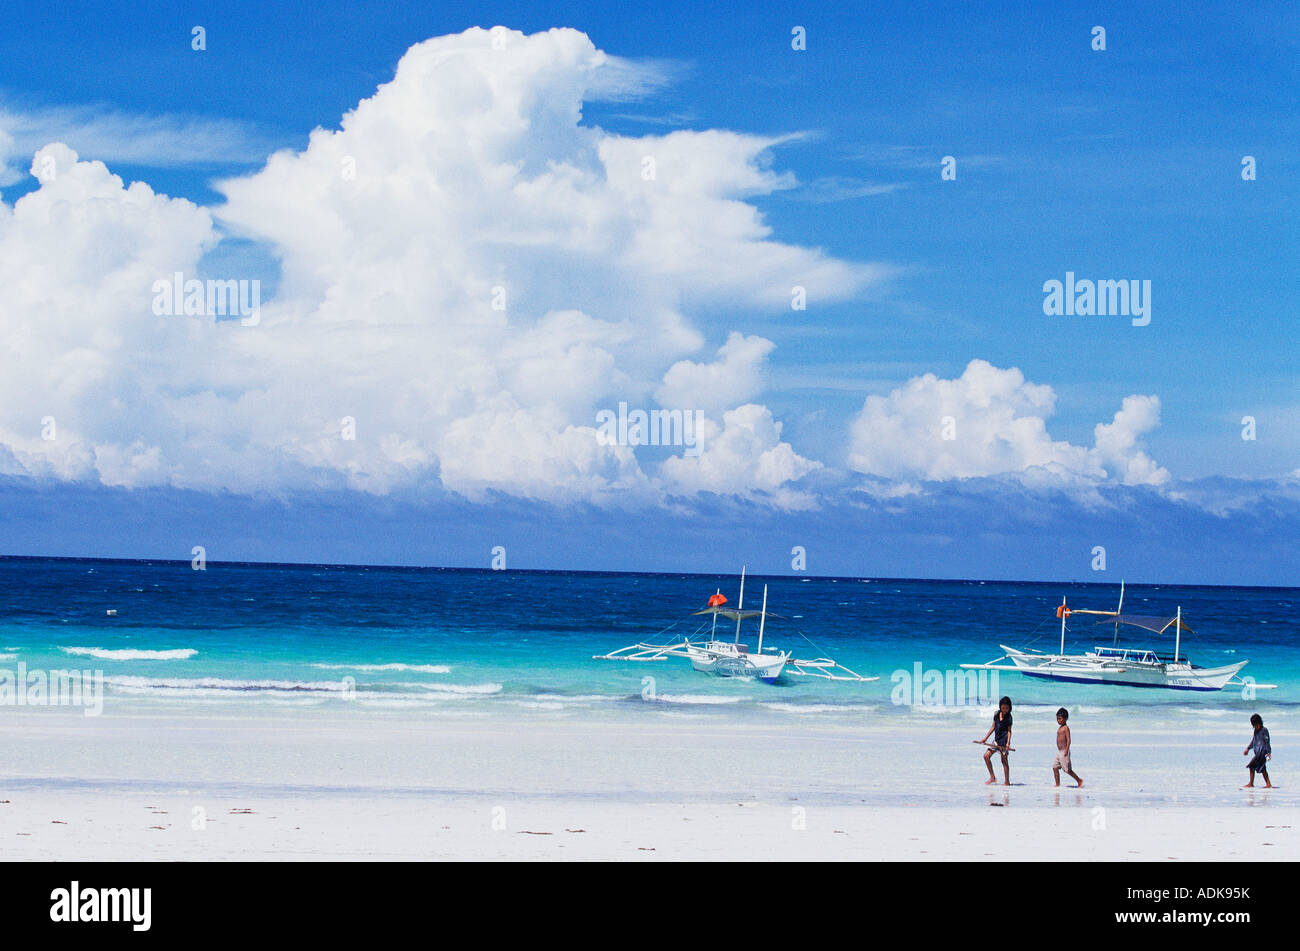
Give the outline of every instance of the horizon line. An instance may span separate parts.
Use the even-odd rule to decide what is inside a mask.
[[[241,567],[287,568],[371,569],[417,571],[442,571],[508,573],[713,577],[722,572],[712,571],[684,571],[560,568],[511,568],[497,569],[475,566],[360,563],[294,562],[205,559],[205,564]],[[840,581],[973,583],[982,584],[1005,584],[1113,586],[1113,581],[1050,580],[1002,578],[906,577],[858,575],[820,575],[792,571],[779,573],[763,572],[746,573],[750,577],[758,577]],[[177,558],[144,558],[91,556],[0,554],[0,561],[52,561],[136,564],[191,564],[193,559]],[[1200,584],[1173,582],[1132,582],[1131,586],[1230,589],[1257,589],[1287,591],[1300,590],[1300,586],[1253,584]],[[1120,583],[1131,584],[1122,578]]]

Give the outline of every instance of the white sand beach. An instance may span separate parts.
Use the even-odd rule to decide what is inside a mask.
[[[196,713],[191,707],[181,719],[158,712],[110,712],[90,718],[64,710],[6,710],[0,730],[11,767],[0,786],[0,856],[7,860],[315,860],[390,859],[503,860],[1293,860],[1300,857],[1300,801],[1283,766],[1275,790],[1242,790],[1241,731],[1124,735],[1076,730],[1076,767],[1088,785],[1052,787],[1050,735],[1017,738],[1011,787],[987,787],[973,718],[920,715],[882,724],[777,731],[708,717],[475,719],[374,713],[323,716],[296,711]],[[1272,730],[1275,750],[1293,742],[1282,724]]]
[[[497,806],[465,797],[431,800],[350,794],[228,797],[188,794],[38,792],[30,789],[4,804],[5,860],[704,860],[953,861],[1296,860],[1300,812],[1293,807],[1261,809],[1133,807],[1108,811],[1104,829],[1093,828],[1093,814],[1064,795],[1059,810],[845,806],[807,807],[804,830],[794,828],[791,808],[762,802],[685,804],[512,800]],[[193,829],[193,810],[201,804],[207,817],[204,829]]]

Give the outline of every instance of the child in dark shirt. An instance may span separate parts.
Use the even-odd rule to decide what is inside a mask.
[[[999,703],[999,710],[995,713],[991,727],[980,743],[986,743],[990,735],[994,736],[994,743],[1001,757],[1005,780],[1004,785],[1010,786],[1008,752],[1012,726],[1011,703],[1009,697],[1003,696]],[[983,756],[990,778],[985,785],[997,783],[991,759],[996,749],[990,747]]]
[[[1272,788],[1266,765],[1267,760],[1271,758],[1271,745],[1268,731],[1263,725],[1262,716],[1255,714],[1249,719],[1254,729],[1254,733],[1250,744],[1242,755],[1256,754],[1248,764],[1249,780],[1244,788],[1253,788],[1256,771],[1260,773],[1265,783],[1265,788]]]

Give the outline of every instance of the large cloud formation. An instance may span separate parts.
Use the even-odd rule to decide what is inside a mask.
[[[774,240],[756,209],[742,199],[791,185],[762,158],[777,140],[716,130],[630,138],[581,124],[583,98],[622,93],[633,71],[572,29],[527,35],[498,29],[430,39],[403,55],[394,78],[344,117],[339,130],[316,129],[304,151],[276,153],[256,174],[219,183],[228,203],[210,210],[121,180],[59,143],[40,149],[31,168],[41,186],[10,207],[0,203],[0,282],[7,290],[0,318],[0,471],[133,486],[162,485],[241,492],[339,486],[378,492],[437,484],[475,499],[494,491],[555,501],[707,490],[742,495],[769,493],[817,466],[780,441],[780,426],[754,398],[771,342],[738,334],[727,336],[715,364],[694,362],[727,328],[700,325],[701,313],[786,305],[796,284],[823,301],[852,296],[882,272]],[[277,298],[262,305],[258,324],[155,313],[154,282],[198,275],[206,254],[227,235],[255,241],[280,263]],[[620,403],[703,412],[720,445],[662,473],[629,447],[596,440],[595,413]]]
[[[259,172],[218,184],[227,202],[210,210],[123,180],[57,142],[38,150],[30,169],[41,185],[11,206],[0,202],[0,472],[131,487],[157,485],[243,493],[341,487],[376,493],[437,487],[477,500],[499,493],[548,501],[651,501],[700,493],[738,496],[789,509],[817,504],[804,478],[826,467],[783,440],[783,425],[761,401],[772,341],[722,325],[728,314],[788,310],[793,286],[822,301],[850,298],[887,271],[775,240],[749,198],[791,186],[791,176],[770,170],[765,154],[780,140],[715,130],[627,138],[581,124],[583,101],[644,87],[635,66],[601,52],[580,32],[559,29],[529,36],[497,28],[432,39],[408,50],[391,80],[342,118],[339,130],[314,130],[305,150],[277,152]],[[1156,397],[1129,396],[1089,449],[1050,439],[1045,428],[1056,398],[1050,388],[976,359],[955,381],[920,376],[887,396],[871,396],[850,427],[849,465],[858,472],[903,483],[1014,474],[1026,481],[1160,486],[1170,478],[1140,444],[1160,420]],[[155,285],[174,276],[252,279],[253,274],[203,274],[211,253],[230,237],[251,241],[280,266],[278,289],[255,323],[158,311]],[[644,449],[597,438],[597,413],[620,406],[700,413],[699,445]],[[0,154],[14,146],[0,131]]]
[[[870,396],[851,425],[850,466],[858,472],[887,479],[938,481],[1014,474],[1027,483],[1090,485],[1108,481],[1129,485],[1161,486],[1171,478],[1140,446],[1141,437],[1159,425],[1160,400],[1153,396],[1126,396],[1111,422],[1099,424],[1094,429],[1095,447],[1089,448],[1051,439],[1045,422],[1055,411],[1056,396],[1051,386],[1029,383],[1018,368],[1000,369],[982,360],[972,360],[957,379],[941,379],[930,373],[915,378],[886,396]]]

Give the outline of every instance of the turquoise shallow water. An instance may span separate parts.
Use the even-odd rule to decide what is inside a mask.
[[[1121,728],[1168,721],[1173,726],[1258,712],[1285,723],[1300,702],[1300,660],[1294,616],[1300,589],[1127,586],[1125,607],[1135,613],[1170,614],[1180,605],[1195,634],[1185,641],[1183,652],[1205,667],[1249,658],[1245,673],[1279,687],[1249,699],[1238,689],[1206,694],[1044,683],[1005,673],[968,707],[940,709],[894,702],[921,697],[898,672],[942,672],[998,657],[1000,643],[1051,649],[1060,635],[1054,611],[1064,593],[1075,607],[1111,608],[1119,583],[1098,585],[750,576],[746,585],[748,607],[768,584],[769,610],[783,617],[768,627],[767,642],[806,656],[828,655],[879,682],[862,684],[793,679],[777,685],[713,678],[691,671],[685,661],[622,665],[591,657],[641,640],[661,641],[694,631],[699,619],[689,617],[718,587],[735,604],[738,577],[363,567],[213,564],[194,572],[189,563],[0,558],[0,668],[102,670],[105,708],[269,710],[281,706],[409,711],[436,717],[718,717],[777,723],[849,722],[901,715],[982,716],[993,692],[1013,695],[1019,712],[1048,714],[1062,704]],[[1066,643],[1077,648],[1110,643],[1110,632],[1074,624]],[[1172,650],[1172,643],[1152,634],[1127,643]]]

